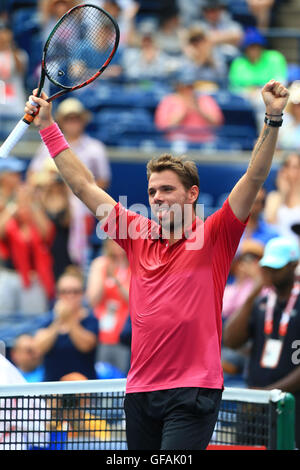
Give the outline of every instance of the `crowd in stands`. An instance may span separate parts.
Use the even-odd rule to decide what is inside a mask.
[[[125,143],[130,146],[139,146],[147,139],[159,147],[170,145],[169,131],[179,130],[176,140],[185,141],[188,148],[206,147],[219,149],[236,148],[250,151],[261,125],[260,100],[259,94],[262,85],[271,78],[279,79],[287,84],[290,78],[289,65],[281,52],[272,49],[267,38],[267,31],[272,25],[281,0],[231,0],[199,0],[191,2],[174,1],[92,0],[94,4],[102,7],[118,21],[121,35],[119,48],[110,65],[105,71],[101,79],[79,93],[80,100],[92,111],[89,133],[109,145],[121,146]],[[24,98],[38,83],[43,45],[55,23],[66,11],[81,2],[77,0],[31,0],[19,2],[12,0],[7,0],[7,8],[0,11],[0,58],[0,110],[3,116],[13,113],[17,115],[23,108]],[[201,119],[187,119],[182,111],[174,123],[168,119],[156,120],[155,113],[167,95],[177,96],[177,85],[183,74],[185,81],[193,82],[196,93],[202,96],[209,95],[210,102],[224,110],[225,102],[230,111],[235,95],[240,97],[239,105],[247,115],[244,123],[233,122],[228,114],[224,119],[203,115],[203,106],[196,106],[194,115]],[[122,108],[130,109],[133,119],[123,124],[116,119]],[[143,132],[134,125],[134,120],[138,120],[141,107],[149,112],[144,121]],[[193,134],[203,135],[203,139],[190,137],[191,129]],[[48,93],[53,89],[53,85],[47,83]],[[184,98],[177,99],[184,106]],[[90,54],[84,53],[86,62]],[[226,130],[231,137],[226,139]]]
[[[289,65],[281,51],[270,49],[265,34],[272,24],[279,1],[273,0],[240,2],[247,13],[241,21],[229,0],[152,1],[152,11],[147,11],[150,2],[127,0],[89,0],[110,12],[118,21],[122,33],[118,53],[101,79],[77,95],[54,103],[56,119],[73,149],[94,175],[100,188],[108,189],[112,178],[107,146],[122,144],[124,133],[151,129],[150,138],[167,147],[176,142],[184,142],[187,147],[199,149],[208,144],[221,148],[225,141],[219,132],[231,123],[220,96],[228,93],[230,104],[237,95],[255,116],[253,142],[263,122],[259,96],[261,88],[269,79],[275,78],[290,86],[291,93],[277,147],[287,152],[287,156],[278,172],[275,191],[267,193],[264,188],[259,192],[234,262],[224,296],[223,316],[224,326],[232,315],[243,306],[256,284],[266,244],[280,235],[299,243],[300,209],[300,158],[298,152],[300,137],[300,81],[289,82]],[[60,177],[44,146],[40,145],[30,162],[12,157],[0,162],[0,331],[20,321],[21,327],[8,344],[10,358],[27,381],[59,380],[68,373],[77,372],[88,378],[126,377],[130,360],[130,326],[128,304],[130,274],[125,255],[114,242],[101,243],[95,247],[92,242],[96,221],[81,202],[73,195]],[[38,81],[42,45],[59,17],[79,2],[75,0],[43,0],[16,2],[10,0],[0,14],[0,117],[5,120],[11,113],[18,117],[23,110],[26,97]],[[245,386],[244,373],[249,352],[247,347],[234,351],[229,342],[223,350],[223,363],[226,383]],[[113,140],[112,131],[118,124],[121,109],[133,112],[132,127],[126,121],[122,130],[119,126]],[[150,121],[141,122],[133,116],[136,109],[141,110],[143,96]],[[232,143],[243,134],[239,126],[236,134],[231,134]],[[251,116],[246,124],[246,134],[254,123]],[[300,275],[299,265],[295,275]]]

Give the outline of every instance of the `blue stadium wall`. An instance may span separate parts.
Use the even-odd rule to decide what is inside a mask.
[[[148,205],[147,188],[146,167],[147,161],[143,160],[138,162],[118,161],[111,161],[112,177],[112,181],[108,191],[114,199],[118,201],[120,196],[127,196],[128,206],[137,203]],[[216,162],[214,163],[197,163],[200,179],[200,201],[202,203],[201,194],[212,195],[212,206],[216,208],[219,206],[224,194],[228,193],[246,170],[249,162],[241,163]],[[276,174],[278,168],[278,164],[273,164],[270,174],[264,186],[267,191],[274,190]]]

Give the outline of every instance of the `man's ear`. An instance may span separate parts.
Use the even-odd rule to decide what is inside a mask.
[[[199,194],[199,187],[197,185],[193,185],[189,190],[190,198],[191,199],[191,203],[195,203],[193,202],[197,201]]]

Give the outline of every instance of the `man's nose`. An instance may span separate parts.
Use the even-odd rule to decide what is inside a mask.
[[[160,191],[156,191],[154,198],[154,203],[159,204],[161,204],[163,201],[163,197],[161,192]]]

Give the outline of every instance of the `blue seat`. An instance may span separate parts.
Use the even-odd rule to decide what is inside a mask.
[[[224,126],[217,130],[219,145],[226,145],[227,147],[232,143],[233,148],[244,150],[251,150],[258,135],[256,117],[252,104],[245,98],[237,94],[232,93],[228,91],[222,90],[215,94],[214,96],[222,111],[224,116],[225,122]]]
[[[150,110],[154,110],[164,95],[170,92],[170,88],[169,85],[160,83],[161,82],[153,83],[149,88],[144,89],[138,84],[133,83],[129,84],[123,83],[112,83],[101,78],[101,81],[95,82],[94,86],[84,89],[80,93],[80,98],[82,101],[90,110],[97,111],[104,108],[145,108]]]
[[[135,145],[140,146],[141,143],[146,140],[154,140],[163,138],[163,134],[158,130],[156,128],[153,122],[153,116],[149,111],[142,108],[128,109],[126,110],[117,108],[115,109],[105,109],[96,114],[91,124],[88,129],[92,134],[107,144],[121,146],[125,139],[126,145],[131,147]]]
[[[153,119],[152,115],[148,110],[144,109],[128,109],[126,110],[117,108],[115,109],[105,109],[101,111],[94,116],[94,121],[99,125],[112,125],[117,122],[117,126],[121,126],[124,128],[143,128],[143,126],[153,126]]]
[[[226,124],[217,130],[217,134],[220,148],[223,144],[225,148],[226,147],[231,146],[232,149],[248,150],[252,150],[253,147],[257,138],[257,129],[250,125],[242,125]]]

